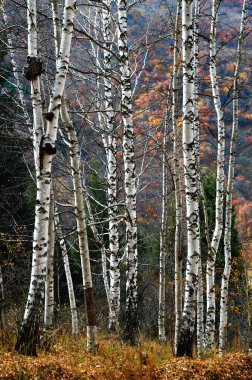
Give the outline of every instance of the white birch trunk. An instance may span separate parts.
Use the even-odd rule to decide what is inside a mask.
[[[64,266],[65,275],[66,275],[67,284],[69,299],[70,308],[72,325],[72,335],[74,336],[78,335],[79,331],[78,322],[78,317],[75,296],[72,278],[69,261],[67,249],[62,231],[60,220],[57,208],[55,208],[56,213],[55,216],[55,224],[56,232],[58,237],[62,255]]]
[[[183,146],[184,168],[185,182],[186,204],[187,238],[188,249],[187,255],[184,308],[180,334],[176,353],[178,356],[185,355],[192,356],[192,349],[195,320],[196,306],[196,294],[199,256],[199,212],[198,189],[197,160],[195,152],[194,119],[193,92],[193,79],[194,75],[193,64],[193,1],[182,0],[182,50],[183,72]]]
[[[168,213],[168,174],[167,165],[168,161],[167,152],[167,130],[168,116],[169,102],[167,102],[167,108],[166,115],[164,123],[164,129],[162,151],[162,215],[161,219],[160,240],[160,246],[159,269],[159,301],[158,320],[158,324],[159,340],[162,344],[166,344],[165,322],[166,300],[165,293],[166,287],[165,264],[168,249],[167,245]]]
[[[194,126],[195,152],[197,164],[198,188],[198,194],[200,194],[200,180],[201,182],[200,173],[199,151],[200,145],[199,125],[198,106],[199,79],[198,74],[198,62],[199,40],[198,32],[199,14],[199,8],[200,2],[199,0],[195,0],[194,5],[194,23],[193,27],[194,37],[194,59],[193,63],[194,69],[194,95],[193,99],[194,107]],[[199,244],[199,252],[198,275],[197,298],[197,346],[198,356],[201,356],[203,354],[204,344],[204,297],[203,282],[202,271],[201,248]],[[200,235],[200,228],[199,233]]]
[[[222,357],[226,348],[227,316],[228,294],[229,279],[231,270],[231,240],[232,218],[232,206],[233,188],[235,164],[236,152],[236,144],[238,129],[238,104],[239,88],[238,90],[240,72],[242,57],[242,43],[244,36],[244,31],[246,19],[247,5],[247,0],[244,0],[242,10],[237,52],[237,61],[234,75],[233,94],[233,118],[231,139],[230,146],[229,164],[226,197],[225,223],[224,236],[224,246],[225,262],[224,271],[222,276],[221,287],[220,310],[219,340],[219,353]]]
[[[132,344],[136,344],[137,340],[138,324],[137,313],[138,299],[137,276],[138,261],[137,254],[137,230],[136,207],[136,181],[134,149],[134,132],[132,116],[132,97],[128,51],[127,30],[127,9],[125,0],[117,0],[118,8],[118,38],[119,62],[121,73],[121,108],[123,127],[124,127],[123,142],[124,174],[125,203],[126,213],[126,259],[127,263],[126,284],[126,322],[124,330],[124,339]]]
[[[181,249],[182,241],[181,243],[182,235],[182,219],[181,180],[179,161],[179,140],[178,117],[178,77],[179,41],[182,6],[182,0],[177,1],[177,10],[175,31],[173,63],[172,90],[172,116],[173,138],[173,167],[174,175],[175,197],[175,247],[174,251],[175,261],[175,327],[174,350],[176,354],[177,348],[182,318],[182,254]]]
[[[40,73],[31,79],[31,93],[33,112],[33,140],[34,156],[37,186],[37,198],[35,212],[35,225],[33,239],[33,244],[32,267],[29,293],[23,320],[22,325],[19,331],[16,345],[16,349],[19,353],[36,356],[36,347],[38,339],[38,329],[42,313],[44,290],[44,284],[46,268],[46,262],[48,238],[48,227],[44,221],[44,217],[49,218],[49,205],[45,204],[41,204],[42,190],[44,182],[40,175],[40,142],[44,132],[41,95]],[[38,58],[37,33],[36,8],[36,1],[30,0],[27,4],[28,34],[28,59],[37,62]]]
[[[45,275],[46,271],[46,260],[48,245],[51,178],[51,170],[52,158],[56,151],[55,147],[58,124],[59,109],[61,105],[61,99],[63,94],[70,56],[71,38],[72,38],[75,1],[67,0],[65,3],[63,14],[62,37],[60,51],[57,60],[57,70],[48,113],[46,117],[48,121],[46,133],[44,137],[40,81],[40,77],[42,69],[38,56],[37,35],[36,6],[36,0],[27,0],[28,28],[28,65],[24,70],[26,78],[31,81],[31,91],[33,110],[33,132],[34,152],[37,187],[37,192],[35,212],[35,225],[33,239],[33,246],[32,269],[30,286],[27,303],[22,325],[18,335],[16,346],[16,350],[20,353],[30,355],[36,355],[36,347],[38,339],[38,332],[42,311]]]
[[[71,173],[72,173],[74,195],[75,211],[77,226],[77,230],[79,245],[83,282],[83,286],[85,294],[87,319],[87,350],[90,352],[94,352],[98,350],[97,328],[93,294],[92,278],[90,262],[87,231],[83,189],[81,177],[81,165],[79,151],[79,146],[76,133],[68,114],[66,104],[64,99],[61,109],[61,117],[68,134],[70,154]]]
[[[111,85],[112,75],[111,63],[112,55],[110,51],[108,50],[112,48],[111,41],[111,24],[112,20],[111,15],[111,0],[105,0],[105,7],[103,10],[103,35],[106,49],[104,49],[104,75],[106,120],[108,137],[108,143],[106,147],[108,164],[107,171],[107,178],[108,190],[107,194],[109,222],[109,239],[110,261],[110,302],[109,329],[114,330],[118,329],[120,309],[120,273],[119,264],[120,260],[119,253],[119,241],[118,222],[117,218],[118,213],[117,198],[117,168],[116,157],[117,149],[114,129],[115,117],[112,100],[112,83]]]
[[[211,248],[208,254],[206,274],[206,287],[207,301],[206,320],[205,343],[208,350],[213,352],[215,337],[215,322],[216,316],[215,293],[215,270],[216,256],[223,229],[223,211],[224,189],[224,183],[225,177],[224,173],[225,153],[225,130],[223,110],[222,108],[219,91],[219,86],[217,80],[216,57],[216,31],[217,17],[219,5],[219,0],[213,0],[212,5],[212,12],[210,38],[210,74],[213,98],[217,117],[218,138],[217,159],[216,191],[215,225],[211,243]]]
[[[61,113],[61,117],[68,134],[70,154],[70,161],[73,184],[76,222],[77,224],[77,230],[79,245],[84,292],[85,294],[87,321],[87,349],[89,352],[98,350],[98,346],[96,320],[93,295],[92,279],[88,243],[86,220],[83,189],[81,178],[81,164],[79,152],[79,146],[76,133],[72,122],[69,116],[66,104],[65,94],[62,92]],[[56,52],[59,51],[59,58],[61,54],[61,47],[65,38],[62,27],[62,33],[59,32],[58,13],[58,4],[57,0],[53,0],[52,4],[54,23],[54,28]]]
[[[53,191],[51,191],[51,202],[49,216],[49,238],[47,256],[46,274],[45,283],[45,295],[44,318],[44,332],[51,329],[53,324],[54,304],[54,262],[55,240],[55,232],[54,213],[55,215],[54,208],[54,200]]]

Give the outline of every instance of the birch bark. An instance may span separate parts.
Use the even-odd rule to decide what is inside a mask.
[[[196,307],[196,295],[199,255],[199,212],[198,189],[197,160],[195,152],[194,118],[193,95],[193,79],[194,75],[193,64],[193,0],[182,0],[182,51],[183,73],[183,150],[186,202],[187,238],[188,249],[187,254],[185,289],[185,296],[182,323],[177,349],[177,356],[184,356],[182,355],[192,356],[192,349]]]
[[[198,65],[199,39],[198,33],[199,23],[199,10],[200,2],[199,0],[195,0],[194,5],[194,23],[193,27],[194,37],[194,55],[193,59],[194,73],[194,82],[193,84],[194,88],[193,92],[194,92],[193,100],[194,108],[194,129],[195,151],[197,165],[198,187],[198,194],[200,194],[201,181],[200,172],[199,151],[200,147],[199,120],[198,110],[199,86]],[[204,345],[204,291],[203,286],[202,267],[201,248],[199,243],[199,251],[198,274],[197,297],[197,348],[198,354],[200,357],[203,353]],[[199,229],[199,236],[200,234],[200,227]]]
[[[175,31],[173,65],[172,88],[172,116],[173,138],[173,167],[174,175],[175,197],[175,253],[174,251],[175,259],[175,329],[174,348],[175,354],[177,351],[178,339],[180,331],[182,316],[182,254],[181,250],[182,228],[182,219],[181,180],[179,161],[179,145],[178,112],[178,71],[179,49],[179,41],[181,21],[182,5],[182,0],[177,1],[177,10]]]
[[[47,127],[44,133],[40,83],[40,76],[42,72],[42,65],[38,58],[37,26],[36,7],[36,0],[27,0],[27,7],[28,29],[28,66],[24,68],[24,73],[27,79],[31,81],[31,91],[33,110],[33,130],[34,152],[37,187],[37,192],[35,212],[35,225],[33,239],[33,248],[32,269],[30,286],[27,303],[22,325],[19,331],[16,346],[16,350],[20,353],[30,355],[37,355],[36,348],[38,337],[38,332],[42,311],[43,297],[46,268],[46,260],[48,245],[49,218],[51,179],[51,172],[52,158],[56,151],[55,145],[57,134],[59,110],[64,89],[70,55],[70,51],[73,28],[73,21],[75,5],[76,1],[66,0],[63,12],[62,39],[59,54],[57,58],[57,69],[49,107],[49,111],[46,116],[47,120]]]
[[[124,172],[125,176],[124,180],[125,196],[126,220],[126,259],[127,263],[126,284],[126,321],[124,331],[124,339],[134,345],[137,343],[138,322],[137,315],[138,298],[137,277],[138,262],[137,253],[137,230],[136,207],[136,181],[134,149],[134,132],[132,116],[132,93],[131,88],[127,32],[127,9],[125,0],[118,0],[118,38],[119,62],[121,73],[121,111],[124,130],[123,139]]]
[[[165,306],[166,302],[165,291],[166,278],[165,273],[165,263],[168,249],[167,244],[168,215],[168,170],[167,165],[168,161],[167,152],[167,134],[168,112],[169,102],[167,102],[167,110],[164,125],[163,139],[162,150],[162,215],[161,219],[160,240],[160,246],[159,269],[159,301],[158,322],[159,340],[162,344],[166,344],[165,323]]]
[[[70,158],[71,170],[73,181],[74,198],[75,206],[75,213],[76,217],[79,246],[83,281],[83,286],[85,294],[87,319],[87,350],[90,352],[94,352],[98,350],[97,328],[96,323],[96,317],[93,293],[92,278],[89,252],[87,231],[83,189],[81,177],[81,164],[79,152],[79,147],[76,132],[68,114],[66,104],[64,99],[61,109],[61,117],[68,134],[68,138],[70,142],[69,148],[70,150]]]
[[[68,134],[70,154],[70,161],[73,184],[74,196],[75,212],[77,227],[78,238],[80,254],[83,283],[86,305],[87,327],[87,349],[89,352],[93,352],[97,351],[98,347],[96,317],[93,294],[92,278],[90,262],[87,231],[84,198],[81,176],[81,165],[77,135],[67,109],[65,94],[62,94],[61,111],[61,117]],[[54,29],[56,52],[60,52],[64,35],[62,31],[60,32],[58,10],[58,0],[53,0],[52,4],[54,24]]]
[[[46,272],[45,285],[45,295],[44,318],[44,329],[43,327],[44,332],[51,329],[53,324],[54,304],[54,260],[55,238],[55,232],[54,213],[55,215],[54,208],[54,200],[53,191],[51,191],[51,202],[49,216],[49,238],[47,256]]]
[[[216,255],[218,250],[219,244],[223,229],[223,211],[224,189],[224,185],[225,175],[224,170],[225,156],[225,128],[223,111],[220,98],[218,81],[217,80],[216,55],[216,32],[217,18],[220,1],[218,0],[213,0],[212,5],[212,12],[210,38],[210,74],[213,98],[217,117],[218,138],[217,159],[216,193],[215,214],[215,226],[211,242],[211,247],[208,254],[206,273],[206,289],[207,299],[205,343],[208,350],[213,351],[215,336],[215,320],[216,316],[215,293],[215,271]]]
[[[110,261],[110,304],[109,329],[114,330],[118,329],[120,309],[120,271],[119,264],[120,260],[119,253],[119,241],[118,222],[117,218],[118,214],[117,197],[117,167],[116,156],[117,150],[114,127],[115,120],[115,114],[113,109],[112,94],[112,85],[111,81],[112,77],[111,61],[112,57],[111,48],[111,24],[112,20],[111,15],[111,0],[105,0],[105,7],[103,10],[103,36],[106,49],[104,49],[104,76],[106,121],[108,137],[108,143],[106,146],[108,166],[107,169],[107,179],[108,189],[107,194],[109,222],[109,239]]]
[[[48,227],[45,222],[46,215],[49,220],[49,204],[42,199],[42,191],[44,182],[40,174],[40,166],[39,161],[40,153],[39,149],[41,140],[44,132],[41,95],[40,73],[32,78],[31,83],[31,93],[33,112],[33,143],[35,167],[37,184],[37,198],[35,212],[35,225],[33,239],[33,244],[32,267],[29,293],[22,325],[18,333],[16,349],[19,353],[36,356],[36,347],[38,339],[38,330],[41,318],[43,304],[45,272],[46,272],[46,263],[48,232]],[[36,1],[30,0],[27,3],[28,35],[28,59],[37,62],[38,58],[37,33]]]
[[[226,197],[225,223],[224,236],[224,244],[225,264],[222,277],[221,288],[220,311],[219,340],[219,352],[220,356],[223,356],[226,348],[227,315],[228,293],[229,280],[231,269],[231,239],[232,217],[232,210],[233,188],[235,164],[236,152],[236,143],[238,131],[238,125],[239,117],[238,112],[239,80],[242,58],[242,44],[244,37],[244,31],[246,23],[247,4],[247,0],[244,0],[243,3],[239,33],[237,51],[237,61],[234,75],[233,90],[233,118],[231,139],[230,146],[229,164]]]

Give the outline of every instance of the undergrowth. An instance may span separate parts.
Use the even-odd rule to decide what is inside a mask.
[[[27,380],[31,379],[44,380],[57,379],[120,380],[140,379],[149,380],[199,380],[203,379],[210,380],[228,379],[233,380],[252,380],[252,357],[241,353],[232,353],[227,355],[222,359],[216,357],[201,359],[173,358],[172,350],[169,345],[164,346],[155,341],[141,339],[138,347],[132,347],[125,345],[114,335],[103,336],[99,342],[99,353],[95,355],[86,352],[86,342],[83,336],[75,339],[67,335],[62,335],[51,348],[50,352],[41,351],[36,359],[19,355],[10,349],[10,345],[0,347],[0,379]]]

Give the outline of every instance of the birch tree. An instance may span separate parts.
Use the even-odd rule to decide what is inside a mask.
[[[185,183],[186,205],[187,239],[188,248],[187,253],[184,308],[180,334],[177,349],[177,356],[187,355],[192,357],[192,349],[195,320],[196,306],[196,294],[199,256],[199,212],[198,189],[197,160],[195,152],[194,118],[193,95],[193,79],[194,75],[193,60],[193,0],[182,0],[182,52],[183,74],[183,156]]]
[[[53,324],[54,304],[54,261],[55,239],[55,228],[54,213],[55,215],[54,208],[54,202],[53,189],[51,192],[51,202],[49,216],[49,233],[48,235],[49,239],[48,243],[47,260],[46,266],[45,289],[45,295],[44,318],[44,325],[43,329],[45,333],[52,328]]]
[[[182,242],[181,243],[182,236],[182,219],[181,180],[179,161],[179,138],[178,119],[179,115],[178,98],[178,72],[179,50],[179,40],[181,23],[182,1],[180,0],[177,3],[177,9],[175,31],[173,62],[172,87],[172,116],[173,138],[173,168],[174,176],[175,198],[175,248],[174,252],[175,258],[175,326],[174,351],[177,352],[178,339],[180,331],[182,316],[182,254],[181,250]]]
[[[68,133],[68,138],[70,142],[70,160],[73,182],[75,209],[79,246],[81,261],[81,265],[86,304],[87,322],[87,351],[97,351],[98,347],[96,317],[93,293],[92,277],[90,263],[86,219],[84,198],[81,174],[81,166],[77,136],[73,125],[67,113],[66,105],[64,101],[61,113],[61,116]]]
[[[215,210],[215,225],[211,242],[211,246],[208,252],[206,275],[206,292],[207,296],[206,317],[206,327],[205,340],[206,346],[211,352],[214,348],[215,328],[216,309],[215,298],[215,270],[216,256],[223,229],[223,212],[224,190],[224,185],[225,175],[224,170],[225,156],[225,128],[223,111],[219,91],[219,85],[217,79],[216,57],[217,53],[216,46],[216,29],[218,12],[220,1],[218,0],[213,0],[212,5],[211,27],[210,36],[210,75],[214,105],[217,117],[218,140],[217,155],[216,195]]]
[[[111,12],[111,0],[106,0],[102,15],[103,17],[103,38],[106,49],[103,50],[104,58],[104,66],[105,108],[106,112],[105,117],[107,140],[105,144],[107,159],[107,184],[108,188],[107,195],[108,206],[109,226],[109,245],[110,257],[109,261],[110,265],[110,303],[109,328],[112,330],[118,329],[118,322],[120,310],[120,273],[119,262],[120,264],[119,249],[118,215],[117,184],[117,163],[116,156],[117,150],[115,134],[115,113],[113,109],[112,92],[112,70],[111,66],[112,54],[111,50],[112,46],[112,36],[111,25],[112,21]]]
[[[193,29],[194,37],[193,35],[194,51],[193,61],[194,71],[194,80],[193,84],[194,90],[193,100],[194,110],[194,132],[195,152],[197,168],[198,184],[198,194],[200,194],[201,180],[200,172],[199,151],[200,147],[199,122],[198,108],[199,88],[199,82],[198,69],[199,61],[198,57],[199,47],[199,10],[200,2],[199,0],[195,0],[194,5],[194,22]],[[197,296],[197,346],[198,356],[202,355],[204,346],[204,295],[202,265],[201,248],[199,243],[199,252],[198,273]],[[200,227],[199,229],[199,235],[200,233]]]
[[[239,81],[242,59],[242,44],[244,37],[244,32],[246,24],[246,17],[248,1],[244,0],[242,9],[237,51],[237,59],[234,76],[233,89],[233,118],[229,160],[228,175],[226,195],[225,212],[224,244],[225,264],[221,284],[220,313],[219,338],[219,353],[222,357],[226,348],[227,315],[228,295],[228,288],[231,269],[231,239],[232,217],[232,210],[233,188],[235,164],[236,152],[236,143],[238,130],[239,112],[238,106],[239,86]]]
[[[168,166],[167,147],[167,135],[168,113],[169,102],[167,102],[167,107],[166,116],[164,122],[164,127],[162,149],[162,214],[161,218],[160,239],[160,246],[159,269],[159,301],[158,322],[159,340],[162,344],[166,343],[165,322],[166,312],[165,303],[166,305],[165,290],[166,277],[165,274],[165,263],[168,249],[167,245],[168,223],[168,171],[167,164]]]
[[[124,339],[132,344],[136,344],[137,338],[138,323],[137,314],[138,293],[137,282],[137,269],[138,265],[137,250],[137,230],[136,207],[136,173],[134,151],[134,132],[132,114],[132,96],[130,76],[129,56],[127,34],[127,9],[125,0],[117,0],[118,8],[118,38],[119,60],[121,75],[120,81],[121,87],[121,112],[124,131],[123,136],[124,182],[125,198],[126,220],[126,245],[125,249],[126,253],[127,268],[126,279],[126,321],[124,331]]]
[[[41,76],[43,70],[41,61],[38,56],[37,17],[36,18],[37,9],[36,0],[27,0],[27,6],[28,28],[28,64],[24,69],[24,74],[27,80],[31,81],[31,92],[33,111],[33,131],[34,153],[36,176],[37,191],[35,213],[35,223],[33,239],[33,248],[32,269],[30,286],[27,303],[23,320],[22,325],[19,331],[16,346],[16,350],[20,353],[30,355],[36,355],[36,347],[43,303],[44,284],[46,269],[46,258],[48,246],[49,219],[51,180],[51,173],[52,159],[56,152],[56,139],[57,135],[59,111],[69,64],[71,41],[72,37],[74,12],[76,2],[71,0],[65,2],[63,14],[62,36],[59,54],[56,61],[57,68],[49,106],[48,112],[45,116],[47,123],[45,130],[44,125],[42,111],[40,75]]]
[[[64,126],[67,131],[69,144],[68,144],[70,152],[70,161],[74,195],[74,204],[77,228],[82,273],[84,293],[85,293],[87,325],[87,350],[96,352],[98,348],[96,316],[93,293],[92,278],[88,242],[85,207],[82,180],[81,163],[79,151],[79,146],[76,132],[72,121],[69,115],[66,103],[66,95],[63,93],[60,113]],[[59,27],[58,4],[58,0],[53,0],[52,4],[54,24],[54,28],[56,51],[57,52],[61,46],[64,36]]]

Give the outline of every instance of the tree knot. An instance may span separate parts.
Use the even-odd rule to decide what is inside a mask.
[[[39,58],[35,57],[29,57],[28,55],[27,60],[28,65],[24,66],[23,70],[23,74],[26,79],[30,81],[34,80],[40,75],[44,72],[43,65],[42,61]]]

